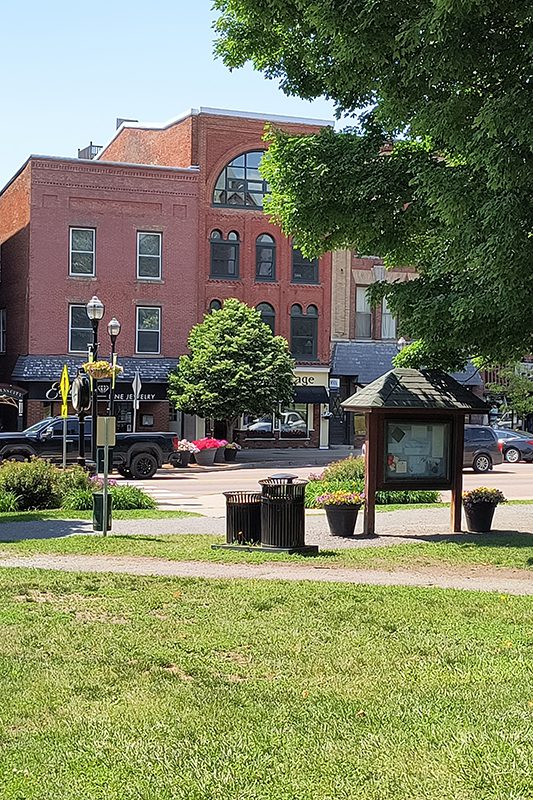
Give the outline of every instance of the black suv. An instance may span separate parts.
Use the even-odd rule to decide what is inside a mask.
[[[466,424],[464,430],[464,446],[463,467],[472,467],[475,472],[482,473],[487,472],[492,469],[494,464],[498,465],[503,462],[503,456],[498,437],[494,430],[489,426],[474,425]]]

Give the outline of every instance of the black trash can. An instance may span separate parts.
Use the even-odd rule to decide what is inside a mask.
[[[287,550],[292,550],[305,548],[305,487],[308,482],[295,476],[282,474],[273,476],[259,482],[262,487],[261,514],[261,546]]]
[[[228,545],[233,544],[245,545],[250,544],[258,544],[261,540],[261,493],[255,492],[232,491],[223,493],[226,498],[226,541]]]
[[[93,495],[93,531],[103,532],[104,528],[103,523],[104,519],[103,510],[103,492],[95,492]],[[106,529],[109,533],[112,529],[112,498],[111,494],[108,494],[107,501],[107,524]]]

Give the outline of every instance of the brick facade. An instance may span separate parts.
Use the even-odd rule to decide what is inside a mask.
[[[121,357],[136,357],[136,307],[161,307],[160,357],[176,358],[185,352],[189,329],[204,316],[211,301],[235,297],[253,306],[266,301],[276,310],[275,332],[289,338],[291,305],[316,306],[319,312],[317,358],[308,364],[323,368],[329,364],[331,324],[331,255],[326,255],[319,263],[319,284],[292,284],[292,243],[257,209],[213,206],[213,189],[220,172],[236,155],[266,148],[263,139],[266,117],[201,109],[164,126],[143,127],[137,124],[124,124],[95,160],[32,157],[0,195],[0,238],[3,274],[1,286],[2,306],[7,308],[7,353],[0,356],[0,379],[8,384],[18,355],[69,356],[69,304],[85,305],[95,293],[105,303],[106,312],[99,331],[100,355],[106,358],[109,346],[106,324],[115,315],[123,326],[116,346]],[[240,241],[240,277],[236,280],[210,278],[210,236],[213,229],[238,232]],[[95,229],[95,276],[69,276],[69,229],[74,227]],[[162,272],[160,280],[137,279],[137,235],[138,231],[162,233]],[[256,282],[256,238],[261,234],[270,233],[276,244],[276,281]],[[167,402],[142,402],[138,418],[140,429],[142,413],[154,415],[153,430],[169,428]],[[321,125],[272,117],[270,121],[296,134],[316,133]],[[50,404],[31,399],[26,402],[26,424],[50,411]],[[318,426],[309,439],[317,445],[322,416],[317,405]],[[322,447],[328,438],[322,429]]]

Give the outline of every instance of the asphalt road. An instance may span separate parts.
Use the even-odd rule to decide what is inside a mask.
[[[186,469],[180,470],[161,469],[150,481],[136,481],[135,485],[142,485],[157,501],[162,508],[197,510],[205,513],[201,506],[210,506],[222,510],[224,506],[223,491],[243,490],[254,491],[259,489],[258,480],[281,471],[306,478],[312,473],[320,472],[321,467],[278,467],[268,464],[263,469],[247,468],[232,470],[221,467],[215,470]],[[477,474],[465,469],[463,476],[465,489],[483,486],[500,488],[508,499],[533,499],[533,464],[520,463],[515,465],[505,464],[496,467],[489,473]],[[449,499],[449,493],[442,492],[443,500]]]

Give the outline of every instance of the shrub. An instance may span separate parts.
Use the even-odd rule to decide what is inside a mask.
[[[345,481],[343,480],[357,481],[364,480],[365,470],[365,459],[360,456],[349,456],[347,458],[331,463],[325,467],[320,477],[324,481]]]
[[[28,462],[6,461],[0,467],[0,490],[11,493],[18,498],[18,505],[20,511],[57,508],[60,502],[59,481],[59,470],[47,461],[34,457]]]
[[[61,506],[62,509],[72,511],[81,511],[92,510],[93,506],[93,491],[89,488],[74,488],[63,496]]]
[[[15,512],[19,511],[19,499],[13,492],[7,491],[0,491],[0,512],[4,513],[9,512]]]
[[[157,505],[151,496],[150,496],[140,488],[126,484],[123,484],[110,487],[110,493],[113,499],[113,509],[118,510],[145,509],[154,509]]]
[[[91,489],[91,479],[86,470],[81,467],[76,465],[60,471],[58,477],[58,481],[59,491],[61,499],[76,490],[87,490]]]
[[[114,482],[109,485],[109,494],[113,499],[113,510],[152,509],[156,507],[155,501],[140,488],[124,484],[118,485]],[[73,489],[63,497],[62,506],[63,510],[78,511],[92,510],[93,506],[93,495],[95,490],[100,492],[101,486],[97,482],[91,481],[93,487],[84,489],[84,488]]]
[[[347,492],[364,492],[364,479],[358,480],[338,480],[334,481],[312,480],[306,485],[305,502],[306,508],[319,508],[321,504],[317,503],[317,498],[325,493],[342,491]],[[391,504],[398,504],[433,503],[439,501],[440,495],[438,491],[418,490],[414,491],[400,490],[387,491],[376,492],[376,505]]]

